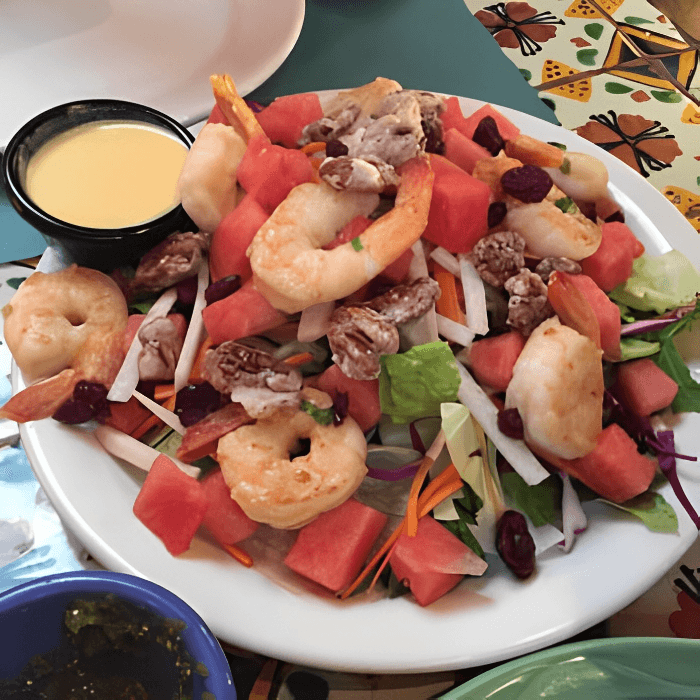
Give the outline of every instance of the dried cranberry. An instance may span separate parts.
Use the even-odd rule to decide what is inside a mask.
[[[69,399],[54,413],[53,418],[60,422],[73,425],[84,423],[94,419],[103,422],[109,417],[110,411],[107,396],[108,391],[105,386],[99,383],[82,380],[75,385],[73,396]]]
[[[333,158],[348,155],[349,150],[347,145],[342,142],[338,140],[330,140],[326,145],[326,156]]]
[[[201,420],[222,406],[222,396],[209,382],[199,382],[201,383],[187,385],[177,393],[174,411],[179,418],[183,426],[187,427]]]
[[[487,218],[487,224],[489,229],[499,225],[504,219],[507,213],[507,208],[505,202],[498,201],[490,204],[488,209]]]
[[[337,426],[342,424],[345,418],[348,414],[349,404],[349,396],[347,392],[343,392],[335,391],[333,398],[333,403],[334,415],[333,424]]]
[[[209,285],[205,291],[205,300],[208,305],[225,298],[229,296],[240,289],[241,285],[241,280],[239,275],[230,275],[219,280]]]
[[[507,170],[501,177],[501,186],[506,193],[525,203],[537,203],[545,199],[553,184],[552,179],[546,171],[536,166],[527,164]]]
[[[524,428],[522,419],[517,408],[501,409],[498,414],[497,422],[500,432],[509,437],[515,439],[523,439],[524,435]]]
[[[624,212],[619,208],[603,220],[607,223],[615,222],[619,222],[624,223],[625,221],[625,217]]]
[[[197,276],[191,276],[181,281],[176,285],[177,295],[177,302],[185,306],[193,306],[195,302],[197,290]]]
[[[493,117],[485,116],[479,123],[476,128],[472,137],[473,141],[487,150],[491,155],[496,156],[504,147],[505,142],[499,132],[497,124]]]
[[[507,510],[502,515],[497,524],[497,536],[496,545],[498,553],[511,571],[520,579],[526,579],[534,572],[536,563],[535,558],[535,543],[528,529],[525,517],[517,511]]]
[[[426,139],[425,150],[428,153],[444,154],[445,145],[442,136],[442,131],[441,124],[437,122],[425,120],[421,120],[421,125]]]

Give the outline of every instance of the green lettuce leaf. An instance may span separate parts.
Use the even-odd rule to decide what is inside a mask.
[[[661,533],[675,533],[678,529],[678,519],[673,507],[665,500],[663,496],[655,492],[648,491],[622,504],[618,504],[604,499],[599,500],[638,517],[650,531]]]
[[[382,356],[380,360],[382,368],[380,375],[380,401],[382,412],[390,416],[395,423],[407,423],[418,418],[440,415],[440,407],[443,402],[451,402],[456,400],[461,381],[454,356],[447,343],[440,341],[416,346],[404,353]]]
[[[562,500],[562,491],[561,480],[554,474],[538,484],[530,487],[516,471],[501,474],[501,483],[505,494],[514,508],[523,512],[529,517],[535,527],[539,527],[546,524],[554,524],[558,522],[561,514],[560,507]]]
[[[700,289],[700,274],[687,257],[678,251],[672,250],[660,256],[651,256],[643,254],[634,261],[632,275],[624,284],[617,287],[608,295],[614,301],[640,311],[651,311],[661,314],[668,310],[692,303],[696,294]]]

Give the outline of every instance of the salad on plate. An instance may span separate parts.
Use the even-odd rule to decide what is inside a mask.
[[[241,564],[259,568],[285,587],[339,598],[407,595],[424,607],[458,587],[464,578],[488,575],[488,555],[499,555],[515,578],[530,579],[546,551],[569,552],[587,532],[586,500],[599,499],[666,537],[678,530],[678,515],[658,489],[667,480],[697,527],[700,521],[676,474],[676,460],[696,461],[675,449],[674,414],[700,411],[700,389],[677,348],[700,316],[700,275],[689,259],[675,249],[653,257],[625,222],[625,210],[611,195],[606,166],[594,156],[530,137],[490,104],[464,115],[458,99],[409,89],[383,77],[322,102],[316,92],[279,98],[266,107],[245,102],[228,76],[211,76],[216,105],[189,152],[178,183],[178,195],[194,227],[173,234],[131,266],[106,273],[76,266],[28,277],[4,310],[6,340],[27,385],[0,409],[1,416],[22,422],[46,419],[88,426],[105,450],[147,472],[132,511],[174,557],[186,553],[201,527]]]

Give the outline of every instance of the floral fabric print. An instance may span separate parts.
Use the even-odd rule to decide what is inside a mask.
[[[534,0],[530,3],[521,2],[487,3],[477,0],[465,0],[467,6],[551,109],[562,126],[597,144],[629,165],[658,189],[681,211],[692,226],[700,233],[700,78],[697,74],[700,41],[695,41],[645,0],[575,0],[568,5],[560,0]]]

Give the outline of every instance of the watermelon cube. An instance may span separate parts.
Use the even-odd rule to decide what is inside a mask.
[[[430,516],[425,516],[419,520],[417,533],[413,538],[402,532],[388,561],[397,578],[409,586],[414,597],[421,606],[427,606],[454,588],[463,578],[466,573],[480,575],[487,569],[487,564],[454,535]]]
[[[262,333],[286,322],[287,316],[275,309],[255,287],[251,279],[238,290],[231,295],[206,306],[203,310],[202,314],[205,327],[213,345],[217,345],[228,340],[234,340]]]
[[[638,240],[633,233],[623,222],[608,222],[601,226],[602,235],[601,242],[595,253],[580,262],[583,273],[593,279],[603,291],[609,292],[619,285],[624,283],[631,276],[634,258],[638,256]]]
[[[237,171],[238,182],[261,206],[269,215],[284,200],[292,189],[300,184],[315,181],[315,171],[308,158],[303,152],[272,144],[264,135],[257,135],[250,140]]]
[[[617,424],[613,423],[602,430],[593,451],[582,457],[570,460],[548,456],[549,461],[590,488],[602,497],[615,503],[622,503],[646,491],[649,487],[656,473],[657,462],[639,453],[636,442]]]
[[[222,544],[234,544],[243,540],[253,534],[258,528],[259,524],[248,517],[237,503],[232,499],[230,490],[225,482],[221,469],[215,469],[203,479],[202,484],[207,499],[208,505],[203,521],[204,527]]]
[[[303,127],[322,118],[324,113],[317,93],[300,93],[276,98],[271,104],[257,113],[256,117],[264,132],[273,143],[278,143],[290,149],[296,148],[301,137]]]
[[[159,455],[155,460],[134,502],[133,511],[137,518],[162,541],[169,552],[176,556],[186,551],[203,520],[208,507],[208,501],[202,484],[196,479],[180,470],[171,459],[164,455]]]
[[[446,249],[452,253],[469,252],[473,247],[488,231],[488,211],[491,195],[491,188],[484,182],[478,180],[442,156],[430,153],[430,162],[435,175],[433,190],[427,225],[423,235],[427,240]]]
[[[619,308],[591,278],[585,274],[571,275],[559,272],[559,274],[566,277],[584,296],[593,310],[597,318],[600,330],[601,347],[606,354],[613,357],[619,357],[621,325],[621,320]]]
[[[225,216],[216,229],[213,235],[210,248],[210,268],[212,280],[215,282],[230,275],[239,275],[245,281],[253,275],[249,259],[246,252],[256,233],[268,218],[268,214],[262,207],[250,194],[246,194],[233,211]]]
[[[297,539],[285,558],[284,563],[292,570],[335,592],[340,591],[348,587],[360,570],[377,538],[386,524],[388,518],[385,514],[359,502],[355,498],[350,498],[339,506],[320,515],[313,521],[300,529]]]
[[[358,424],[365,433],[380,421],[381,411],[379,395],[379,380],[360,380],[349,378],[343,373],[338,365],[333,364],[314,380],[313,385],[333,397],[338,393],[348,393],[348,413]]]
[[[473,343],[469,352],[469,358],[470,368],[478,382],[486,385],[498,392],[505,391],[512,378],[513,368],[525,344],[525,337],[517,331],[511,331],[500,335],[484,338]]]
[[[471,175],[477,162],[484,159],[493,157],[488,151],[455,128],[451,128],[446,131],[443,136],[445,147],[444,154],[447,159]]]
[[[646,417],[671,405],[679,389],[679,385],[649,358],[643,358],[620,363],[617,367],[617,377],[616,384],[622,403],[638,416]]]

